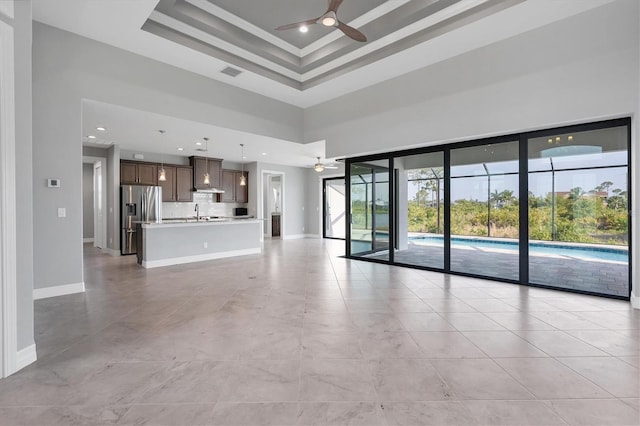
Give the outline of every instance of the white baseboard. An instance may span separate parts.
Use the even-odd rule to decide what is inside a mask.
[[[317,234],[293,234],[289,235],[285,235],[281,237],[282,239],[286,240],[295,239],[314,238],[321,238],[321,236]]]
[[[83,243],[87,243],[94,242],[94,238],[83,238]]]
[[[636,309],[640,309],[640,293],[636,292],[636,290],[634,290],[631,294],[631,303],[633,308]]]
[[[282,234],[281,239],[285,240],[298,239],[304,239],[306,234],[289,234],[287,235],[283,235]]]
[[[33,299],[36,300],[53,297],[61,296],[70,294],[81,293],[85,292],[85,287],[84,282],[79,282],[81,283],[76,283],[57,286],[47,287],[35,289],[33,291]]]
[[[205,261],[225,258],[239,256],[255,254],[261,254],[261,247],[256,248],[237,250],[224,252],[203,254],[201,255],[188,256],[150,261],[143,261],[142,266],[147,269],[168,266],[188,263]]]
[[[102,248],[104,249],[101,249],[103,253],[108,254],[112,256],[121,256],[121,254],[120,250],[116,250],[107,248]]]
[[[36,346],[37,345],[33,344],[29,346],[18,351],[16,357],[16,372],[31,364],[37,360]]]

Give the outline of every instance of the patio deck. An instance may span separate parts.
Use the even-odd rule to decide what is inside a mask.
[[[530,260],[530,282],[533,283],[610,295],[629,297],[629,272],[628,265],[617,262],[592,261],[564,256],[546,256],[531,255]],[[451,247],[451,270],[454,271],[506,279],[518,279],[519,267],[518,254],[510,251],[491,251],[470,246],[463,247]],[[394,252],[394,258],[395,262],[409,265],[442,268],[443,262],[442,254],[443,250],[442,246],[429,246],[409,244],[408,249]],[[369,258],[388,259],[388,253],[364,256]]]

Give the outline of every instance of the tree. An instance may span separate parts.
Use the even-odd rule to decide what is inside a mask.
[[[575,187],[570,190],[569,197],[570,200],[577,200],[581,199],[585,192],[581,187]]]
[[[493,207],[497,208],[504,207],[513,203],[517,198],[513,195],[515,191],[508,190],[504,190],[500,192],[496,190],[490,195],[490,201]]]
[[[597,192],[606,192],[608,197],[608,190],[613,184],[614,183],[610,181],[607,181],[603,182],[594,188],[594,191]]]

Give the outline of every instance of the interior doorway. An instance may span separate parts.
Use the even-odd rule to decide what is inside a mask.
[[[261,193],[262,195],[261,200],[262,216],[265,222],[264,233],[264,238],[284,238],[285,234],[284,232],[285,216],[284,208],[285,204],[285,176],[284,172],[263,170],[261,176],[262,176]]]
[[[94,247],[102,249],[107,248],[107,222],[106,217],[107,193],[106,189],[107,175],[106,158],[83,156],[83,242],[92,242]]]

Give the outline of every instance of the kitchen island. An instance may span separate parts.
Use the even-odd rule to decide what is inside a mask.
[[[262,220],[254,219],[219,219],[215,220],[193,222],[179,221],[165,221],[161,223],[146,223],[140,224],[141,236],[141,245],[139,246],[138,261],[145,268],[151,268],[239,256],[261,253],[261,240]]]

